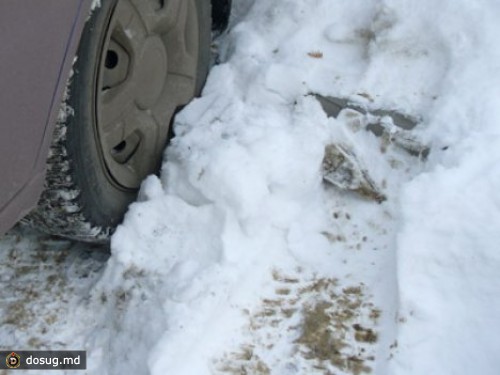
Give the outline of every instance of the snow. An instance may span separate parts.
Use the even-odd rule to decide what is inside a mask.
[[[93,11],[97,8],[101,7],[101,0],[93,0],[91,4],[91,11]]]
[[[377,374],[496,375],[500,367],[498,331],[500,327],[500,276],[500,229],[500,126],[500,53],[498,47],[500,5],[497,1],[365,0],[235,0],[230,29],[218,42],[221,63],[212,69],[203,93],[176,117],[174,138],[166,151],[161,177],[151,176],[144,181],[139,197],[112,238],[112,253],[98,281],[94,281],[98,266],[93,262],[87,297],[58,303],[75,312],[49,330],[47,342],[63,342],[62,347],[84,347],[88,352],[88,374]],[[411,133],[431,148],[428,158],[412,156],[396,143],[361,129],[368,116],[343,110],[337,118],[328,117],[313,94],[347,98],[370,111],[380,109],[396,111],[420,121]],[[332,143],[350,151],[387,199],[380,203],[351,191],[340,190],[324,181],[321,170],[325,149]],[[29,335],[18,334],[12,344],[28,344]],[[10,236],[0,246],[6,248],[17,247]],[[13,330],[4,320],[2,337]]]

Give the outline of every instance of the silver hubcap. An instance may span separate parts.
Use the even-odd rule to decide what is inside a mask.
[[[96,100],[96,127],[102,158],[111,181],[123,188],[137,189],[146,175],[155,172],[159,162],[167,139],[169,123],[177,107],[188,103],[195,91],[198,57],[199,32],[196,6],[194,0],[119,0],[110,22],[97,75]]]

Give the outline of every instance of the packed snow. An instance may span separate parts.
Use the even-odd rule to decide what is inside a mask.
[[[2,342],[17,347],[87,349],[88,374],[259,374],[498,375],[500,367],[500,273],[500,135],[500,50],[498,46],[500,4],[495,0],[350,0],[235,0],[229,30],[216,41],[220,63],[212,68],[202,96],[191,103],[175,118],[175,137],[167,149],[161,175],[145,179],[137,202],[131,205],[125,219],[112,238],[110,259],[84,253],[67,258],[69,244],[51,244],[64,249],[63,262],[31,256],[33,262],[53,262],[71,267],[75,279],[86,282],[61,289],[54,301],[57,318],[45,322],[47,295],[31,295],[23,311],[34,309],[41,322],[24,324],[23,318],[13,319],[14,308],[6,289],[3,294]],[[374,198],[355,189],[341,189],[324,178],[325,150],[346,150],[379,194]],[[39,284],[41,275],[25,276],[17,262],[29,260],[35,245],[25,232],[17,230],[0,242],[1,257],[3,282],[9,284],[22,277]],[[409,152],[390,135],[377,136],[365,128],[367,123],[382,122],[392,135],[400,132],[389,117],[374,116],[378,109],[401,114],[419,122],[410,132],[429,154]],[[325,111],[316,95],[347,99],[363,112],[347,108],[335,117]],[[74,271],[74,259],[90,259],[83,273]],[[28,324],[43,328],[32,341]],[[34,289],[27,286],[19,289],[22,296]],[[41,285],[52,285],[48,276]],[[17,255],[22,247],[28,253]]]

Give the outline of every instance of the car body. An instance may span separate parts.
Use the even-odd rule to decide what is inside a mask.
[[[98,5],[96,0],[5,0],[0,3],[0,182],[0,234],[4,233],[35,207],[44,186],[46,163],[53,132],[64,91],[77,51],[84,27],[93,6]],[[212,17],[221,23],[220,9],[227,9],[230,0],[213,0]]]

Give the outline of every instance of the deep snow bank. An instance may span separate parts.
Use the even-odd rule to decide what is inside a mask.
[[[398,273],[401,306],[400,319],[405,322],[399,326],[399,351],[394,368],[395,374],[497,374],[500,367],[500,341],[496,333],[500,326],[500,279],[498,271],[500,267],[500,199],[498,193],[500,186],[500,51],[498,47],[500,4],[495,1],[452,1],[442,2],[423,1],[406,4],[390,3],[407,33],[431,40],[438,44],[442,54],[441,65],[446,67],[439,80],[434,80],[439,88],[435,102],[424,115],[427,119],[426,137],[433,145],[433,152],[426,171],[405,187],[402,197],[401,231],[398,237]]]
[[[161,179],[152,176],[145,181],[139,202],[131,206],[125,221],[113,238],[113,254],[101,283],[94,291],[94,308],[98,317],[89,340],[90,362],[96,372],[174,374],[237,373],[309,374],[373,372],[379,374],[492,374],[499,363],[494,354],[500,341],[493,336],[498,320],[500,303],[494,297],[499,288],[498,265],[499,202],[494,193],[500,183],[498,169],[498,54],[495,46],[497,8],[496,1],[408,1],[242,0],[236,1],[232,29],[221,43],[222,64],[213,69],[202,97],[188,106],[176,120],[176,136],[167,152]],[[433,146],[427,165],[364,131],[347,114],[336,119],[328,118],[310,92],[349,97],[371,108],[392,108],[423,119],[416,132]],[[389,200],[381,205],[323,186],[320,170],[325,145],[334,142],[350,145]]]

